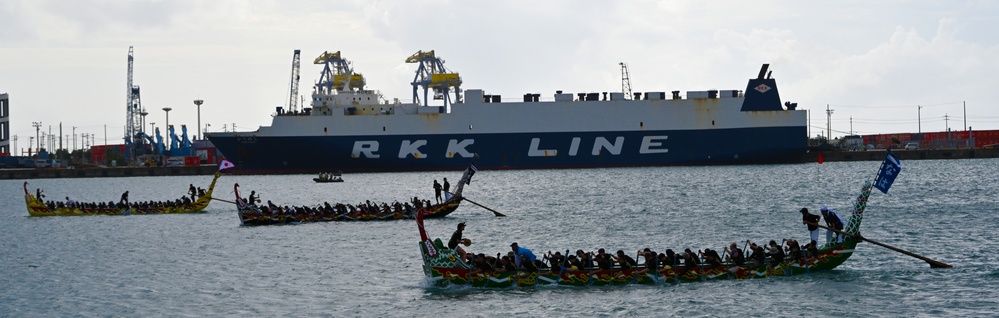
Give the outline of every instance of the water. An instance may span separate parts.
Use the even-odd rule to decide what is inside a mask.
[[[999,246],[995,237],[999,158],[943,161],[903,161],[904,170],[889,194],[873,193],[861,231],[867,237],[956,266],[952,269],[930,269],[925,262],[870,244],[861,244],[853,257],[835,271],[792,277],[669,285],[586,288],[559,287],[499,290],[427,287],[422,275],[415,222],[322,223],[248,228],[239,226],[233,205],[216,201],[203,214],[173,215],[65,217],[26,217],[21,181],[0,180],[0,316],[27,317],[68,316],[426,316],[455,315],[494,316],[520,313],[547,316],[999,316]],[[465,189],[465,197],[509,215],[503,219],[467,202],[448,218],[426,221],[430,235],[447,239],[459,221],[469,224],[464,235],[474,241],[470,251],[492,254],[507,251],[512,240],[539,253],[553,250],[606,248],[634,253],[639,249],[718,249],[730,242],[807,239],[798,210],[826,205],[846,214],[865,179],[874,176],[876,161],[794,165],[519,171],[480,171]],[[238,181],[244,194],[254,190],[278,204],[404,200],[411,197],[432,198],[432,179],[446,177],[454,183],[461,175],[457,172],[349,174],[343,184],[314,184],[311,175],[269,176],[222,176],[215,192],[218,198],[232,200],[232,184]],[[50,198],[115,200],[127,188],[133,201],[181,197],[191,183],[206,188],[211,176],[30,180],[29,191],[41,186]]]

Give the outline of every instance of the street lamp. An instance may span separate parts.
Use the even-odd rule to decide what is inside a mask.
[[[170,111],[174,109],[173,108],[167,107],[163,107],[163,111],[167,112],[167,129],[170,129]]]
[[[197,116],[199,132],[198,131],[198,136],[195,137],[195,140],[199,140],[198,138],[204,139],[202,134],[200,122],[200,107],[203,103],[203,100],[199,99],[193,101],[196,106],[197,106],[198,116]]]
[[[141,129],[145,129],[145,118],[148,114],[148,113],[143,107],[143,110],[139,113],[141,117],[140,128]]]
[[[922,106],[921,105],[917,105],[917,125],[918,133],[922,134],[921,133],[921,110]]]
[[[149,123],[150,127],[150,133],[151,131],[154,135],[155,137],[155,131],[154,126],[155,128],[154,124],[156,123],[153,122],[151,122]]]
[[[172,136],[169,131],[170,127],[169,122],[169,111],[171,111],[173,109],[169,107],[166,107],[161,110],[164,110],[166,113],[166,126],[168,137],[168,143],[172,144]]]

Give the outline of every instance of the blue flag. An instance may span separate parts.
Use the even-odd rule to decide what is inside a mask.
[[[896,177],[901,170],[901,166],[900,161],[889,152],[884,160],[877,176],[874,182],[874,187],[886,194],[893,183]]]

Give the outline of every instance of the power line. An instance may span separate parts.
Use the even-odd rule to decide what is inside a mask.
[[[963,105],[964,102],[960,101],[958,102],[950,102],[931,104],[923,104],[901,105],[852,105],[832,104],[828,104],[828,106],[855,108],[909,108],[921,106],[924,107],[934,107],[952,105]]]

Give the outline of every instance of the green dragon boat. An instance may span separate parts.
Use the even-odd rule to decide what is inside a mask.
[[[753,265],[749,263],[738,266],[729,261],[723,262],[716,266],[705,265],[703,261],[697,265],[686,266],[681,262],[659,266],[653,271],[648,271],[641,265],[626,269],[615,267],[608,270],[567,269],[564,262],[533,271],[519,269],[506,271],[478,270],[461,259],[457,251],[447,248],[440,239],[431,239],[424,228],[423,213],[418,212],[416,218],[421,240],[419,246],[423,261],[423,270],[432,285],[442,287],[450,285],[484,288],[498,288],[553,285],[576,286],[593,286],[643,284],[651,285],[665,283],[691,282],[713,280],[761,278],[807,274],[812,272],[832,270],[847,261],[853,254],[861,238],[859,230],[872,188],[876,188],[886,193],[901,167],[899,160],[889,152],[874,181],[866,181],[853,206],[853,211],[844,229],[845,234],[841,243],[832,242],[818,247],[813,254],[796,258],[788,258],[779,262],[766,261]]]

